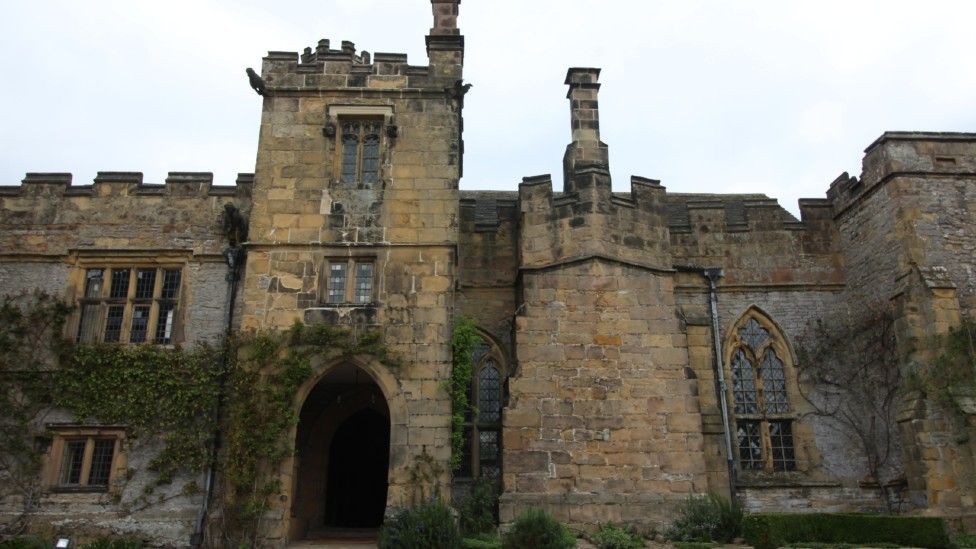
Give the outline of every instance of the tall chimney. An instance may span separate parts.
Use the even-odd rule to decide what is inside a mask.
[[[433,25],[426,39],[427,50],[430,65],[435,68],[435,74],[450,79],[460,79],[463,62],[464,46],[464,37],[460,33],[457,23],[460,0],[431,0],[433,15]]]
[[[567,191],[573,190],[573,181],[576,173],[584,169],[596,169],[609,173],[608,146],[600,141],[598,99],[600,68],[569,68],[565,82],[569,87],[567,97],[570,101],[572,142],[568,145],[564,158],[564,186]]]

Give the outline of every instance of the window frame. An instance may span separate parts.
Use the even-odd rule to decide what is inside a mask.
[[[352,105],[332,104],[327,107],[327,125],[333,125],[336,129],[333,142],[335,155],[333,179],[339,186],[354,187],[360,189],[382,188],[385,184],[384,169],[388,159],[388,151],[393,141],[388,133],[388,128],[393,127],[394,112],[393,105]],[[355,163],[356,175],[354,180],[347,180],[344,176],[343,164],[345,148],[344,146],[345,124],[366,122],[379,124],[376,134],[378,140],[376,154],[376,181],[367,182],[363,181],[362,172],[364,161],[364,145],[362,137],[358,143]]]
[[[337,141],[337,163],[338,172],[337,179],[340,185],[349,186],[366,189],[378,186],[381,181],[384,148],[385,142],[383,118],[378,116],[345,116],[339,119]],[[367,180],[366,174],[368,145],[366,141],[372,137],[376,139],[374,155],[371,160],[375,162],[375,169],[371,171],[373,177]],[[356,139],[353,157],[353,174],[347,174],[347,139],[352,134]],[[353,125],[357,128],[353,134],[348,130]]]
[[[73,301],[78,304],[77,312],[73,316],[73,321],[67,326],[68,336],[77,343],[90,343],[151,344],[171,346],[181,342],[184,311],[180,303],[185,303],[186,281],[185,262],[171,261],[147,261],[134,258],[130,261],[114,258],[109,260],[87,260],[76,265],[77,278],[72,285],[76,297]],[[142,310],[148,315],[145,321],[143,337],[133,341],[135,316]],[[128,271],[124,295],[113,294],[113,279],[117,273]],[[101,271],[101,285],[95,295],[89,295],[88,286],[91,272]],[[140,284],[140,275],[146,272],[152,272],[151,294],[139,293],[145,286]],[[120,309],[122,314],[115,316],[119,324],[116,330],[109,330],[109,314]],[[171,273],[176,273],[176,286],[171,292],[165,292]],[[160,320],[170,325],[168,337],[159,333]],[[167,307],[170,311],[165,320],[159,316]]]
[[[730,416],[732,420],[735,457],[740,473],[746,476],[761,474],[786,475],[805,470],[807,461],[801,455],[801,439],[798,435],[801,413],[797,406],[802,406],[797,384],[794,354],[781,330],[772,320],[755,308],[751,308],[737,320],[730,331],[725,345],[724,362],[725,373],[728,380],[726,389]],[[736,373],[734,363],[741,352],[748,363],[755,402],[745,402],[755,406],[755,412],[738,410],[740,402],[736,400]],[[767,390],[763,367],[771,351],[782,366],[782,388],[773,388],[769,393],[782,393],[782,401],[778,397],[773,403],[773,407],[785,405],[788,409],[770,411],[766,400]],[[754,425],[758,430],[760,457],[756,459],[749,459],[743,455],[739,429],[747,429]],[[780,458],[774,456],[774,435],[771,428],[778,424],[780,434],[788,430],[791,444],[778,446]],[[750,322],[754,322],[767,333],[761,342],[743,336],[743,331]],[[792,452],[792,459],[785,458],[788,452]],[[782,468],[777,466],[777,462],[783,462]]]
[[[463,426],[464,445],[461,468],[456,475],[457,479],[474,480],[482,478],[485,461],[491,461],[497,468],[497,476],[491,480],[500,484],[504,472],[503,459],[503,425],[502,418],[507,401],[508,364],[500,348],[492,338],[479,331],[479,335],[484,351],[479,355],[476,347],[472,363],[472,373],[468,396],[469,409],[465,414]],[[492,421],[483,421],[479,411],[481,384],[481,373],[492,364],[499,375],[498,397],[499,407],[497,420]],[[482,460],[480,435],[484,432],[496,432],[497,456],[494,460]]]
[[[44,477],[44,484],[50,492],[63,493],[117,493],[120,488],[117,478],[124,477],[127,459],[125,446],[126,432],[124,426],[86,426],[74,424],[49,424],[47,428],[51,438],[43,463]],[[92,468],[95,461],[95,448],[98,441],[112,441],[112,453],[107,466],[105,483],[92,484]],[[65,482],[67,452],[70,445],[84,442],[81,460],[78,464],[78,483]]]
[[[358,257],[328,258],[324,260],[322,271],[323,275],[323,282],[320,300],[323,305],[331,307],[356,307],[375,306],[378,300],[378,279],[377,258],[372,256],[360,256]],[[342,300],[333,300],[333,266],[342,266],[344,270],[343,286],[341,290]],[[369,279],[369,298],[364,300],[359,297],[360,285],[360,267],[368,265],[370,268]]]

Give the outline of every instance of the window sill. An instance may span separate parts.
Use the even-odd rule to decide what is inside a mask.
[[[49,492],[57,494],[68,494],[72,493],[87,494],[93,494],[108,493],[108,486],[66,486],[60,485],[50,487]]]

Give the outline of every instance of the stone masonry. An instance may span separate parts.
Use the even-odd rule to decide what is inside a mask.
[[[885,480],[871,478],[857,445],[835,422],[811,414],[801,348],[818,321],[842,328],[866,308],[891,310],[904,374],[925,370],[939,354],[937,338],[976,312],[976,134],[887,132],[867,148],[860,177],[843,174],[830,184],[825,198],[801,200],[799,220],[763,194],[672,194],[657,180],[633,175],[628,192],[612,191],[608,145],[600,141],[599,68],[569,68],[566,79],[571,135],[564,158],[561,191],[548,174],[525,177],[516,191],[460,191],[463,172],[464,39],[458,27],[459,0],[431,0],[433,25],[426,39],[428,62],[412,66],[404,54],[359,51],[352,42],[321,40],[300,52],[269,52],[261,64],[262,114],[254,174],[241,174],[234,188],[213,187],[210,174],[173,172],[162,185],[144,183],[139,173],[101,172],[91,185],[72,185],[70,174],[28,173],[20,186],[0,187],[0,277],[6,294],[37,288],[78,303],[92,268],[179,269],[182,274],[172,345],[219,341],[226,331],[283,330],[297,323],[376,329],[404,366],[394,371],[368,355],[313,366],[314,374],[295,395],[294,450],[277,473],[281,491],[262,523],[264,544],[280,547],[331,526],[329,498],[342,497],[325,470],[309,473],[313,463],[329,468],[343,422],[360,408],[378,412],[389,425],[387,473],[361,482],[384,486],[386,515],[417,501],[419,467],[432,473],[430,492],[446,498],[489,470],[480,461],[500,456],[500,518],[505,525],[526,509],[540,506],[578,530],[590,531],[607,522],[662,528],[690,495],[711,492],[737,497],[750,511],[885,510],[884,491],[897,497],[900,512],[946,516],[958,524],[975,525],[976,469],[972,407],[955,411],[933,396],[906,387],[899,394],[897,458],[887,465]],[[185,545],[194,531],[203,497],[172,495],[165,505],[122,519],[107,493],[61,493],[53,485],[37,514],[41,522],[138,533],[159,544]],[[444,385],[450,374],[452,326],[460,315],[474,319],[502,379],[474,381],[472,397],[500,401],[499,423],[470,421],[484,436],[468,443],[465,470],[450,472],[451,404]],[[783,408],[754,416],[737,411],[733,363],[744,349],[779,361]],[[133,445],[124,456],[133,475],[121,494],[123,504],[147,482],[146,453]],[[248,221],[247,241],[237,243],[221,223],[228,204]],[[227,275],[238,243],[246,254],[239,284]],[[17,514],[0,478],[0,522]],[[82,337],[80,308],[66,327],[66,338]],[[774,380],[762,365],[763,398],[772,398]]]

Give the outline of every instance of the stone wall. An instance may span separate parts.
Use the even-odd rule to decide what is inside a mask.
[[[519,373],[510,380],[510,404],[504,415],[504,494],[502,498],[502,522],[508,522],[529,506],[549,509],[559,519],[589,531],[609,521],[653,526],[666,523],[673,508],[693,493],[705,492],[706,484],[697,385],[688,375],[685,338],[675,317],[671,276],[613,261],[592,260],[523,274],[523,303],[516,321],[516,351]]]
[[[213,187],[210,173],[171,173],[163,185],[144,184],[139,173],[101,172],[91,186],[70,186],[71,174],[28,174],[20,187],[0,187],[0,280],[7,295],[38,289],[74,303],[83,288],[85,268],[99,266],[182,266],[181,291],[178,309],[181,315],[176,343],[217,342],[225,333],[229,288],[222,251],[228,244],[222,229],[223,204],[233,204],[245,212],[250,208],[251,176],[242,173],[236,187]],[[155,486],[155,478],[148,465],[158,449],[150,441],[128,440],[121,449],[130,472],[117,472],[116,480],[124,476],[117,493],[72,493],[45,491],[34,517],[34,526],[53,525],[60,531],[72,531],[77,535],[128,534],[143,536],[155,543],[185,545],[195,528],[203,496],[182,494],[186,483],[203,484],[202,474],[177,477],[171,485]],[[6,493],[0,505],[0,521],[12,520],[20,513],[20,500]],[[37,422],[38,434],[49,424],[76,421],[66,410],[50,410]],[[69,319],[65,337],[75,339],[78,310]],[[60,467],[46,455],[45,475]]]

